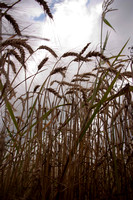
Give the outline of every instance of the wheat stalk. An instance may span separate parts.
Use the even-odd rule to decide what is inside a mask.
[[[34,54],[32,53],[34,52],[30,45],[29,45],[25,42],[28,40],[24,39],[9,39],[7,40],[3,42],[2,42],[1,46],[4,47],[6,46],[7,48],[8,45],[16,47],[16,45],[20,45],[24,47],[28,50],[30,54]]]
[[[42,6],[44,10],[51,19],[53,19],[52,13],[51,12],[48,6],[46,1],[42,0],[34,0],[36,1]]]
[[[85,47],[83,48],[79,54],[80,57],[87,49],[91,43],[87,43]]]
[[[10,22],[14,29],[16,33],[20,36],[21,36],[21,33],[18,25],[16,21],[11,15],[7,14],[4,15],[6,19]]]
[[[43,49],[44,49],[48,51],[56,58],[58,57],[56,53],[49,47],[47,46],[42,45],[36,50]]]
[[[38,66],[38,70],[40,70],[48,60],[50,58],[47,57],[43,59]]]
[[[11,65],[12,69],[15,75],[16,73],[16,67],[14,62],[10,59],[10,60],[5,61],[10,65]]]
[[[61,98],[63,97],[59,95],[58,92],[57,92],[52,88],[46,88],[46,90],[52,93],[59,98]]]
[[[10,6],[9,6],[5,3],[0,3],[0,8],[10,8]]]
[[[58,67],[54,69],[53,69],[50,74],[51,75],[53,75],[57,73],[61,73],[64,77],[64,70],[66,73],[67,68],[65,67]]]
[[[9,49],[7,54],[10,55],[12,55],[22,64],[25,69],[26,69],[26,66],[23,58],[20,57],[16,51],[11,49],[10,51]]]

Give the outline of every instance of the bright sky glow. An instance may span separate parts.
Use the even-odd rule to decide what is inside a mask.
[[[61,4],[58,4],[56,7],[55,5],[56,11],[54,14],[54,18],[55,30],[57,33],[60,42],[63,49],[67,51],[73,49],[77,48],[81,48],[87,43],[91,40],[94,40],[94,35],[98,37],[95,37],[98,43],[99,37],[99,32],[100,28],[99,23],[99,17],[101,13],[101,3],[97,4],[93,7],[86,7],[86,1],[81,0],[77,1],[78,0],[74,0],[72,1],[66,1]],[[97,29],[97,33],[93,34],[95,29]]]
[[[20,23],[24,28],[30,25],[29,29],[24,30],[22,34],[35,35],[41,37],[50,39],[50,43],[43,40],[32,40],[32,45],[33,43],[36,49],[39,45],[46,45],[52,48],[60,56],[65,52],[69,51],[73,51],[77,52],[81,50],[88,42],[91,42],[90,50],[99,50],[100,46],[100,27],[102,8],[102,4],[103,0],[47,0],[49,6],[53,15],[53,21],[46,15],[41,7],[37,4],[35,0],[22,0],[18,6],[13,14]],[[126,53],[128,53],[128,47],[132,45],[133,43],[132,37],[133,33],[133,29],[132,24],[133,14],[132,10],[133,6],[133,0],[114,0],[114,3],[110,6],[113,8],[118,8],[118,10],[107,14],[107,19],[115,29],[117,31],[115,32],[105,25],[104,24],[103,38],[103,42],[108,29],[110,36],[109,41],[107,47],[109,54],[117,54],[130,37],[129,45],[127,46]],[[44,59],[45,53],[42,54],[38,53],[39,58],[38,62],[40,62],[43,57]],[[3,0],[9,3],[14,2],[14,0]],[[38,63],[33,63],[36,65]],[[46,56],[48,55],[46,52]]]
[[[13,12],[13,16],[14,15],[18,16],[18,20],[25,26],[25,20],[28,24],[32,24],[31,28],[33,28],[32,34],[37,34],[42,36],[47,35],[52,36],[52,42],[54,37],[60,41],[62,47],[66,47],[75,48],[80,46],[83,41],[83,46],[86,41],[94,42],[94,46],[99,44],[100,19],[101,11],[101,7],[103,0],[46,0],[51,10],[54,17],[54,22],[50,22],[50,21],[46,15],[43,15],[43,9],[39,6],[35,0],[22,0],[17,7]],[[107,18],[115,28],[116,32],[111,31],[112,38],[114,38],[116,42],[112,44],[119,46],[123,39],[123,44],[130,37],[131,44],[132,42],[133,29],[131,25],[132,24],[133,14],[132,10],[133,6],[133,0],[115,0],[111,7],[119,9],[117,11],[107,14]],[[15,0],[2,0],[1,2],[9,3],[15,2]],[[39,24],[39,29],[35,30],[37,25],[33,26],[34,22]],[[83,40],[81,38],[85,38]]]
[[[37,4],[35,0],[22,0],[16,10],[13,14],[19,19],[24,28],[27,25],[31,24],[31,28],[29,34],[34,34],[43,37],[48,38],[52,41],[48,45],[56,48],[60,52],[71,50],[81,49],[86,43],[91,42],[91,47],[95,49],[95,48],[99,47],[100,37],[100,21],[102,9],[102,4],[103,0],[46,0],[54,17],[54,21],[50,20],[46,15],[41,7]],[[130,39],[129,47],[133,43],[132,39],[133,31],[132,25],[133,14],[132,10],[133,6],[133,0],[114,0],[114,3],[110,6],[113,8],[118,8],[118,11],[112,12],[107,14],[107,18],[116,31],[116,33],[109,28],[108,29],[110,33],[110,38],[108,46],[111,51],[115,49],[117,52],[124,44],[129,37]],[[10,3],[15,1],[13,0],[3,0],[3,2],[7,2]],[[104,36],[105,36],[107,28],[108,27],[104,26]]]

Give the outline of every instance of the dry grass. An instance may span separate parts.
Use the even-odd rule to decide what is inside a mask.
[[[0,199],[5,200],[39,200],[43,199],[56,200],[65,200],[69,199],[74,200],[98,200],[117,199],[121,200],[132,199],[133,191],[132,187],[133,185],[133,144],[132,140],[133,134],[133,105],[132,96],[133,86],[131,86],[132,73],[128,67],[131,61],[125,57],[121,59],[120,54],[112,59],[99,52],[89,51],[90,42],[82,49],[80,53],[72,52],[67,52],[58,58],[55,51],[45,45],[37,49],[44,49],[50,52],[57,60],[55,64],[41,85],[37,84],[34,86],[34,78],[40,73],[42,68],[49,58],[45,57],[37,67],[37,73],[31,77],[31,83],[33,87],[27,85],[28,77],[24,80],[25,86],[25,93],[17,93],[17,87],[10,79],[10,65],[14,73],[14,80],[18,77],[22,65],[25,66],[25,74],[27,71],[25,56],[35,53],[27,42],[27,40],[19,39],[7,40],[2,42],[1,59],[0,101],[2,122],[0,140]],[[71,68],[76,56],[78,68],[70,82],[65,80],[67,70]],[[67,66],[59,67],[59,61],[70,56],[74,59]],[[93,66],[94,70],[83,73],[80,67],[84,68],[85,64]],[[19,62],[20,70],[16,66],[16,60]],[[8,8],[5,4],[0,5],[1,7]],[[43,1],[38,1],[41,5]]]

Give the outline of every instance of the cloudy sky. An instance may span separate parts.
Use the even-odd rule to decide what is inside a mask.
[[[91,42],[91,45],[89,46],[89,50],[100,50],[100,26],[103,0],[47,0],[48,5],[51,11],[53,16],[53,20],[48,17],[44,12],[41,6],[34,0],[21,0],[21,2],[16,6],[12,12],[14,16],[19,23],[22,31],[24,27],[28,27],[23,32],[23,34],[32,35],[39,37],[46,38],[51,41],[47,41],[38,39],[31,39],[32,43],[36,49],[38,45],[46,45],[50,47],[60,56],[65,52],[70,51],[79,52],[87,43]],[[111,8],[119,10],[107,13],[106,18],[110,23],[114,27],[115,31],[108,27],[104,23],[103,32],[103,42],[108,29],[110,35],[108,43],[106,50],[107,56],[116,55],[120,50],[129,38],[130,38],[128,45],[125,49],[124,53],[130,55],[130,50],[128,49],[133,43],[133,11],[132,13],[133,5],[133,0],[114,0],[114,2],[111,6]],[[39,59],[34,63],[32,59],[32,64],[29,66],[32,66],[29,71],[31,72],[39,63],[45,55],[40,53],[40,50],[37,55]],[[3,2],[11,3],[16,1],[14,0],[4,0]],[[8,26],[3,27],[3,32],[8,32]],[[55,60],[49,64],[48,68],[54,66]],[[67,77],[69,78],[69,74]]]
[[[32,39],[35,48],[39,45],[46,45],[53,48],[58,55],[62,55],[64,52],[71,51],[79,52],[87,43],[91,42],[90,50],[100,50],[100,27],[102,8],[102,4],[103,0],[47,0],[49,6],[53,15],[53,20],[50,19],[45,15],[43,10],[35,0],[22,0],[13,10],[11,14],[12,14],[20,25],[21,30],[26,27],[28,27],[21,33],[25,34],[32,35],[44,38],[48,38],[50,41],[41,40],[37,39]],[[111,24],[115,28],[115,32],[109,28],[105,24],[103,31],[105,37],[107,29],[111,35],[110,36],[106,51],[109,55],[118,53],[127,40],[130,38],[130,40],[125,50],[125,54],[129,54],[128,46],[129,47],[133,44],[133,0],[115,0],[111,7],[119,10],[107,14],[106,18]],[[3,33],[13,33],[8,28],[7,24],[3,22]],[[10,4],[16,0],[0,0],[0,2],[8,3]],[[30,67],[29,72],[35,67]],[[43,55],[39,55],[41,60]],[[32,59],[32,63],[37,64]],[[39,78],[36,83],[38,84]],[[69,78],[69,75],[66,77]]]
[[[46,45],[53,48],[58,55],[61,55],[65,52],[70,51],[79,52],[87,43],[91,42],[90,50],[100,50],[100,27],[102,8],[102,0],[47,0],[49,6],[53,15],[53,20],[49,19],[44,13],[43,9],[33,0],[23,0],[13,9],[12,14],[20,25],[21,30],[26,27],[28,27],[21,33],[25,34],[32,35],[44,38],[48,38],[50,41],[41,40],[37,39],[31,39],[32,43],[36,49],[38,45]],[[109,41],[107,47],[106,52],[110,55],[118,53],[125,43],[130,37],[130,40],[125,50],[126,55],[130,53],[128,49],[133,43],[133,0],[115,0],[111,7],[119,10],[107,14],[106,18],[111,24],[115,28],[115,32],[109,28],[104,24],[103,34],[105,37],[107,29],[109,31],[110,35]],[[37,63],[32,60],[29,68],[28,69],[31,74],[33,72]],[[7,24],[3,22],[3,33],[13,33],[8,28]],[[34,86],[37,84],[40,84],[40,80],[44,80],[44,73],[41,76],[36,78]],[[0,0],[0,2],[4,2],[8,3],[15,2],[15,0]],[[39,59],[38,64],[45,55],[44,55],[38,53]],[[52,64],[52,61],[47,68],[52,67],[55,62],[54,60]],[[70,73],[68,71],[67,80],[69,80]],[[20,92],[22,92],[22,86]],[[22,81],[24,78],[22,76]],[[44,72],[47,73],[47,71]]]
[[[98,49],[100,40],[100,24],[102,9],[102,0],[46,0],[49,6],[53,15],[53,20],[49,19],[44,13],[42,8],[38,4],[35,0],[22,0],[20,4],[17,7],[14,13],[17,17],[18,21],[20,21],[23,26],[30,25],[30,27],[26,29],[24,33],[27,31],[29,34],[50,39],[50,42],[41,41],[45,44],[51,46],[57,50],[57,51],[62,53],[66,51],[72,50],[77,51],[81,49],[86,43],[91,42],[92,49]],[[119,50],[130,37],[129,46],[133,44],[132,34],[133,36],[133,25],[132,27],[133,19],[133,11],[132,13],[133,5],[133,0],[114,0],[114,2],[111,6],[111,8],[115,8],[119,10],[107,14],[106,17],[113,27],[115,28],[116,32],[115,32],[108,28],[110,35],[110,39],[108,45],[108,51],[114,52]],[[104,26],[104,36],[107,30],[107,26]],[[4,2],[10,2],[14,0],[4,0]]]

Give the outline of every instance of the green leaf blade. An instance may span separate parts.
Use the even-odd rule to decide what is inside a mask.
[[[111,28],[116,32],[112,25],[110,24],[108,20],[104,18],[103,20],[105,24]]]

